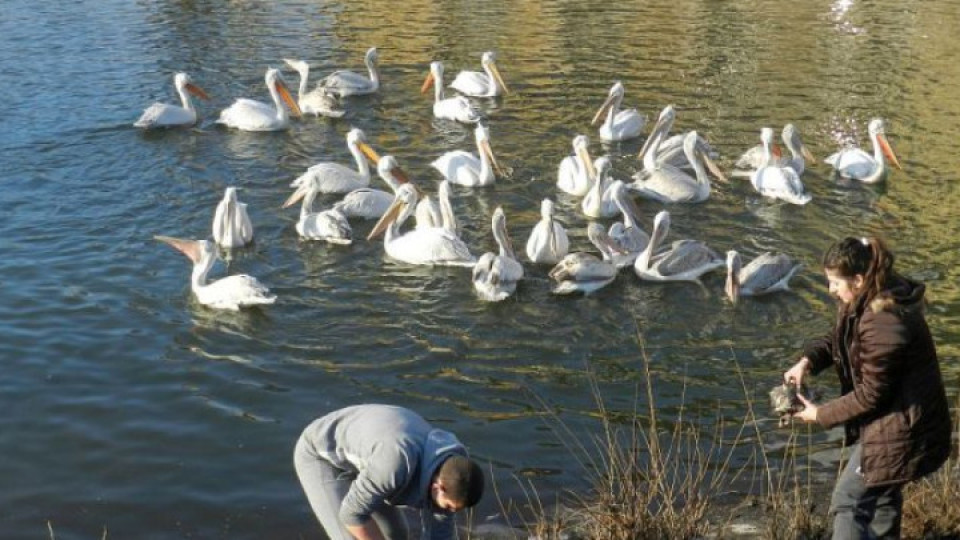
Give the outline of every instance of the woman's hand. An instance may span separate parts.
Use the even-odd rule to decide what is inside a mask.
[[[803,409],[797,412],[792,415],[793,418],[799,419],[805,423],[818,423],[818,411],[819,407],[799,393],[797,395],[799,400],[803,403],[804,407]]]
[[[806,374],[811,370],[809,366],[810,362],[809,357],[803,356],[797,363],[784,373],[784,383],[792,383],[799,387],[799,386],[803,384],[803,380]]]

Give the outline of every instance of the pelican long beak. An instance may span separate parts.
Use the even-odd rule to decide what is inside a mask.
[[[199,262],[201,258],[201,247],[200,242],[193,240],[183,239],[166,236],[158,235],[153,239],[166,243],[185,255],[195,264]]]
[[[729,270],[725,285],[725,292],[731,302],[735,305],[738,303],[740,286],[732,271]]]
[[[398,183],[401,184],[411,183],[410,179],[406,172],[400,167],[396,165],[391,171]],[[421,193],[418,186],[417,189],[419,194]]]
[[[902,166],[900,164],[892,148],[886,138],[885,134],[880,134],[878,137],[881,149],[889,160],[899,169],[902,170]]]
[[[486,155],[490,161],[496,175],[502,178],[506,176],[505,172],[500,166],[497,161],[491,149],[489,141],[483,140],[480,144],[480,148]]]
[[[283,203],[282,207],[287,208],[295,204],[299,201],[305,197],[312,187],[309,182],[305,182],[300,185],[292,195]]]
[[[398,217],[401,211],[406,203],[398,196],[386,211],[368,235],[367,240],[369,241],[375,238],[384,232]]]
[[[585,147],[581,147],[577,149],[577,153],[581,160],[583,160],[586,165],[587,170],[589,178],[593,179],[597,177],[597,172],[594,166],[593,161],[589,153],[589,150]]]
[[[780,159],[782,157],[783,153],[782,149],[779,144],[775,143],[773,143],[771,149],[772,156],[776,159]]]
[[[293,98],[286,85],[283,81],[278,79],[275,86],[278,93],[291,110],[294,117],[298,118],[302,117],[302,112],[296,100]]]
[[[599,124],[601,120],[605,117],[608,111],[612,106],[616,96],[610,95],[603,103],[591,121],[591,125],[595,126]]]
[[[510,92],[499,71],[495,63],[491,62],[490,66],[492,74],[497,81],[499,85],[503,88],[504,94],[509,94]]]
[[[719,167],[706,153],[700,152],[700,156],[703,160],[706,166],[717,179],[725,183],[729,183],[728,179]]]
[[[663,127],[665,121],[662,117],[658,118],[657,122],[652,129],[649,135],[645,141],[638,155],[638,159],[642,160],[644,156],[647,152],[650,146],[653,142],[659,135],[660,131]]]
[[[812,162],[816,162],[816,159],[813,155],[805,146],[801,146],[801,153],[805,160]]]
[[[192,83],[187,83],[185,86],[186,90],[192,94],[202,99],[206,100],[210,99],[207,93],[201,88],[197,86]]]
[[[429,72],[421,88],[421,94],[426,93],[435,82],[435,78],[432,72]]]
[[[375,166],[377,165],[379,161],[381,156],[370,146],[366,143],[362,141],[357,143],[358,147],[367,159]]]

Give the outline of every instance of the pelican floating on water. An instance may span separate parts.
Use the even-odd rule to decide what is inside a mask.
[[[484,72],[466,71],[459,72],[450,86],[465,95],[475,97],[493,97],[510,93],[496,65],[496,55],[492,50],[482,54],[481,62]]]
[[[563,158],[557,171],[557,186],[562,191],[578,197],[583,197],[589,191],[597,172],[594,168],[589,149],[590,139],[585,135],[577,135],[573,140],[573,155]]]
[[[841,177],[858,180],[867,183],[876,183],[882,181],[887,175],[885,156],[899,169],[903,170],[886,137],[884,120],[875,118],[869,122],[868,130],[873,146],[873,157],[858,147],[846,148],[825,158],[825,162],[831,165]]]
[[[346,139],[348,148],[355,161],[357,171],[336,162],[322,162],[310,167],[300,176],[291,183],[291,187],[297,187],[306,182],[316,182],[321,193],[348,193],[356,189],[367,187],[370,182],[371,175],[367,158],[376,163],[379,159],[377,153],[367,144],[365,134],[359,128],[353,128],[348,133]]]
[[[181,106],[156,102],[145,109],[140,118],[134,123],[134,127],[145,128],[153,128],[191,126],[197,122],[197,113],[189,96],[191,94],[208,101],[208,96],[203,89],[195,85],[187,74],[181,72],[174,75],[174,83],[181,102]]]
[[[620,109],[625,91],[621,82],[617,80],[611,88],[607,98],[593,118],[592,125],[596,125],[607,115],[599,130],[600,139],[607,142],[620,141],[640,137],[646,120],[634,109]]]
[[[493,236],[499,246],[499,253],[487,252],[483,254],[474,266],[472,279],[474,287],[478,295],[482,300],[495,302],[504,300],[516,291],[517,282],[524,277],[524,270],[516,255],[506,227],[506,216],[499,205],[494,211],[491,224]]]
[[[534,227],[531,232],[526,245],[526,253],[529,260],[534,263],[543,264],[556,264],[569,252],[569,241],[567,233],[563,226],[553,218],[554,204],[550,199],[544,199],[541,204],[541,219]]]
[[[616,277],[618,269],[614,263],[610,261],[585,252],[576,252],[566,255],[549,273],[549,277],[555,280],[557,284],[552,291],[555,294],[570,294],[576,292],[581,292],[589,294],[611,283]],[[606,233],[600,223],[590,223],[588,227],[588,237],[595,246]]]
[[[653,164],[668,164],[678,168],[687,169],[693,169],[693,164],[688,159],[684,150],[684,142],[687,134],[683,133],[671,136],[667,136],[675,120],[676,113],[673,105],[667,105],[661,112],[655,125],[640,151],[638,156],[647,164],[647,154],[652,153]],[[717,154],[703,137],[697,137],[697,149],[704,158],[704,163],[714,176],[721,180],[726,181],[725,177],[713,160]],[[659,133],[660,137],[654,137]]]
[[[317,180],[313,180],[300,185],[283,205],[286,209],[302,199],[299,219],[296,225],[296,229],[300,237],[309,240],[322,240],[332,244],[347,245],[352,244],[352,230],[343,212],[336,206],[330,209],[317,212],[313,211],[313,204],[320,190]]]
[[[396,160],[393,156],[381,156],[377,161],[378,176],[391,188],[390,192],[367,187],[356,189],[346,194],[342,200],[334,205],[349,218],[354,217],[365,219],[380,219],[394,200],[397,188],[403,183],[409,182],[405,174],[400,170]],[[376,156],[375,152],[371,149],[371,159]]]
[[[670,213],[662,210],[656,215],[650,240],[646,247],[638,256],[634,264],[635,272],[640,279],[655,281],[697,281],[706,272],[723,267],[725,263],[719,255],[700,241],[690,240],[682,240],[676,241],[666,249],[658,249],[669,232],[670,222]]]
[[[775,254],[771,252],[762,253],[746,266],[741,268],[742,263],[741,257],[737,251],[731,249],[727,254],[727,276],[725,291],[730,301],[736,304],[740,296],[755,296],[780,291],[789,291],[789,281],[803,265],[795,263],[785,254]]]
[[[613,199],[612,194],[616,184],[624,184],[619,180],[610,181],[609,172],[611,164],[609,156],[601,156],[594,163],[596,175],[589,190],[581,202],[581,208],[585,216],[589,218],[609,218],[619,214],[619,209]]]
[[[239,98],[229,107],[221,112],[217,123],[246,131],[276,131],[286,129],[290,123],[290,117],[284,103],[290,108],[295,117],[301,117],[301,112],[299,106],[291,95],[279,71],[273,68],[268,68],[265,75],[265,82],[275,105],[270,105],[259,101],[243,98]]]
[[[611,186],[612,197],[623,218],[622,222],[614,222],[606,233],[606,241],[595,244],[604,256],[604,260],[611,260],[619,269],[632,264],[640,252],[644,250],[649,242],[649,235],[639,226],[638,219],[639,211],[627,192],[626,185],[618,181]],[[609,248],[601,247],[609,242]],[[604,238],[598,234],[597,239]]]
[[[319,84],[324,89],[340,97],[371,94],[378,92],[380,85],[380,80],[378,68],[378,55],[376,47],[372,47],[365,53],[364,62],[369,72],[369,77],[347,70],[338,70],[325,77]]]
[[[226,188],[223,198],[217,206],[215,212],[212,225],[212,232],[214,240],[217,244],[225,248],[234,248],[241,247],[251,242],[253,237],[253,226],[247,212],[247,205],[239,201],[236,194],[237,188],[233,186]]]
[[[448,152],[432,162],[431,166],[442,174],[446,179],[452,183],[465,186],[488,186],[494,183],[497,175],[504,176],[504,172],[500,167],[490,147],[489,130],[483,124],[478,124],[475,129],[475,138],[478,156],[462,150]]]
[[[339,118],[345,116],[345,111],[341,108],[335,95],[319,85],[313,91],[308,91],[309,64],[303,60],[283,59],[287,65],[298,72],[300,77],[298,96],[298,104],[302,113],[335,118]]]
[[[792,204],[803,205],[807,204],[812,198],[805,190],[804,186],[796,171],[792,167],[774,165],[776,159],[773,148],[774,131],[770,128],[761,128],[761,139],[764,150],[766,164],[754,172],[750,178],[751,183],[758,193],[766,197],[781,199]]]
[[[466,98],[462,96],[457,96],[449,98],[444,98],[443,81],[444,66],[442,62],[435,61],[430,64],[430,71],[425,80],[421,89],[421,93],[426,93],[432,84],[435,88],[433,110],[434,117],[467,123],[475,123],[480,121],[481,117],[480,111]]]
[[[650,136],[655,139],[650,148],[644,155],[644,171],[634,176],[635,181],[627,186],[642,197],[666,203],[699,203],[708,199],[711,192],[711,185],[702,161],[710,159],[703,154],[698,142],[700,138],[695,130],[686,134],[683,147],[686,158],[693,166],[695,176],[691,176],[681,169],[666,162],[658,162],[654,156],[663,132],[657,130]]]
[[[791,123],[784,126],[781,136],[784,144],[790,152],[790,156],[779,155],[776,159],[774,164],[778,166],[785,166],[794,169],[798,175],[802,175],[805,169],[805,161],[815,162],[815,158],[804,145],[795,126]],[[767,164],[763,144],[758,144],[743,154],[734,166],[738,169],[756,170]],[[775,155],[779,149],[775,147]]]
[[[191,288],[198,301],[203,305],[216,309],[226,309],[236,311],[243,307],[275,303],[276,295],[271,295],[269,289],[252,276],[241,274],[228,276],[207,284],[207,276],[216,261],[216,252],[214,244],[207,240],[191,240],[162,236],[153,237],[171,246],[187,256],[194,264],[191,279]]]
[[[410,264],[421,265],[474,266],[477,261],[466,245],[456,234],[444,227],[426,227],[416,228],[401,235],[400,227],[414,212],[418,197],[417,191],[413,184],[403,184],[398,189],[394,202],[376,225],[368,236],[369,240],[386,231],[384,245],[387,255],[394,259]]]

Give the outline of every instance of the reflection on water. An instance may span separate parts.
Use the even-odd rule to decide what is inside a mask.
[[[929,283],[929,320],[938,340],[951,396],[958,395],[958,255],[960,186],[953,143],[960,111],[956,6],[944,0],[917,6],[893,2],[776,3],[760,10],[751,3],[685,0],[633,8],[612,3],[538,2],[467,4],[460,2],[248,2],[227,0],[38,5],[16,0],[0,5],[0,51],[4,53],[5,123],[0,139],[4,159],[0,251],[0,347],[4,360],[0,478],[7,479],[0,528],[17,537],[36,536],[48,518],[61,538],[90,538],[106,527],[113,536],[288,537],[315,535],[316,526],[292,473],[289,454],[302,426],[317,415],[343,405],[371,401],[405,404],[459,435],[493,471],[502,497],[524,497],[515,475],[532,476],[542,496],[583,487],[583,476],[544,419],[549,406],[588,437],[597,410],[588,379],[595,377],[608,407],[621,416],[638,408],[637,386],[645,382],[638,335],[650,360],[658,409],[668,426],[684,408],[701,410],[706,433],[713,414],[741,418],[746,404],[736,365],[751,395],[764,395],[808,337],[827,330],[834,310],[818,268],[821,251],[840,235],[882,234],[890,239],[904,271]],[[493,208],[504,206],[515,247],[522,248],[539,217],[539,201],[551,197],[576,249],[589,249],[578,201],[556,191],[557,168],[575,134],[589,134],[593,157],[610,154],[615,178],[628,179],[638,168],[641,139],[602,146],[589,122],[614,80],[626,86],[626,104],[652,120],[667,103],[677,107],[676,132],[696,129],[713,144],[727,173],[741,153],[756,143],[760,127],[795,123],[809,149],[821,159],[850,142],[869,148],[866,122],[879,115],[904,166],[878,187],[844,183],[818,162],[803,176],[814,202],[802,208],[761,199],[743,178],[715,184],[712,198],[702,205],[669,207],[675,224],[669,239],[700,238],[719,251],[738,249],[746,259],[766,250],[785,251],[805,265],[790,293],[731,305],[723,299],[723,274],[707,275],[702,285],[642,283],[628,272],[588,298],[550,295],[547,268],[529,265],[515,296],[498,305],[477,302],[466,269],[410,267],[386,259],[381,240],[342,247],[298,240],[295,210],[281,210],[292,180],[318,160],[353,163],[343,139],[350,127],[361,127],[380,154],[393,154],[425,191],[434,195],[439,178],[428,164],[446,150],[475,150],[472,128],[432,118],[431,96],[418,93],[430,61],[443,59],[449,72],[479,69],[480,54],[494,49],[512,94],[480,101],[498,161],[513,172],[490,188],[454,188],[452,200],[465,240],[476,254],[495,247],[489,224]],[[218,113],[240,96],[266,100],[263,71],[288,57],[305,58],[318,77],[339,68],[362,69],[362,54],[372,45],[380,50],[383,92],[345,100],[344,119],[306,118],[284,133],[243,133],[214,126]],[[237,313],[208,311],[191,298],[189,261],[151,239],[156,234],[198,238],[209,235],[213,211],[226,186],[239,186],[257,230],[253,246],[224,253],[214,276],[248,272],[279,296],[274,306]],[[201,123],[192,129],[143,133],[129,127],[147,104],[175,100],[169,77],[186,70],[213,98],[198,104]],[[837,432],[816,432],[811,457],[817,477],[829,482],[837,463]],[[757,420],[772,455],[782,455],[789,433],[764,416]],[[661,205],[643,201],[639,220],[648,230]],[[356,239],[365,238],[373,223],[354,223]],[[484,516],[500,511],[492,496],[480,508]]]

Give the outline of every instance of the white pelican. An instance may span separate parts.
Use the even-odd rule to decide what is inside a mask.
[[[191,278],[191,289],[200,303],[215,309],[226,309],[236,311],[243,307],[275,303],[276,295],[271,295],[269,290],[255,278],[245,274],[231,275],[207,284],[207,276],[216,261],[216,252],[214,244],[207,240],[191,240],[162,236],[153,237],[173,247],[191,259],[194,265]]]
[[[808,203],[812,198],[806,191],[796,171],[792,167],[774,165],[775,159],[773,148],[774,131],[770,128],[761,128],[761,139],[764,149],[766,164],[754,172],[750,178],[751,183],[758,193],[766,197],[781,199],[792,204],[803,205]]]
[[[346,193],[369,185],[371,177],[369,165],[365,156],[376,163],[379,159],[377,153],[367,144],[365,134],[358,128],[352,128],[346,136],[347,146],[355,161],[357,171],[346,166],[333,162],[322,162],[310,167],[300,176],[291,183],[291,187],[297,187],[306,182],[316,182],[321,193]]]
[[[247,205],[239,201],[236,194],[237,188],[233,186],[226,188],[223,198],[216,208],[212,226],[212,232],[215,243],[226,248],[234,248],[241,247],[251,242],[253,237],[253,226],[247,212]]]
[[[393,202],[398,187],[403,183],[409,182],[404,173],[400,170],[395,158],[389,155],[380,157],[377,161],[378,174],[385,183],[391,188],[391,192],[366,187],[356,189],[346,194],[343,199],[334,205],[348,217],[358,217],[364,219],[379,219],[386,211]],[[370,158],[376,157],[376,153],[370,148]]]
[[[577,252],[566,255],[549,273],[549,277],[558,282],[551,292],[555,294],[570,294],[576,292],[581,292],[589,294],[611,283],[616,277],[618,269],[612,261],[603,260],[592,254],[584,252]],[[588,237],[595,245],[603,240],[598,239],[606,234],[601,224],[591,223],[588,227]]]
[[[492,50],[482,54],[481,62],[484,72],[464,71],[459,72],[450,86],[465,95],[475,97],[493,97],[510,93],[500,74],[496,64],[496,55]]]
[[[330,209],[318,212],[313,212],[313,204],[320,190],[317,180],[301,184],[282,206],[286,209],[302,199],[301,211],[296,227],[298,234],[306,240],[322,240],[332,244],[347,245],[352,244],[352,230],[343,212],[336,206]]]
[[[398,189],[394,202],[376,225],[368,236],[368,241],[386,230],[384,245],[387,255],[394,259],[411,264],[420,265],[475,266],[476,260],[466,245],[457,235],[442,227],[428,227],[416,228],[400,235],[399,228],[413,214],[418,195],[414,184],[403,184]]]
[[[824,161],[834,167],[841,177],[859,180],[865,183],[878,183],[886,177],[887,172],[885,155],[898,169],[902,168],[887,139],[885,133],[884,121],[878,117],[869,122],[868,130],[873,146],[873,157],[858,147],[846,148],[829,156]]]
[[[335,96],[324,88],[319,86],[312,91],[308,91],[309,64],[305,61],[292,59],[283,59],[287,65],[298,72],[300,77],[298,96],[298,104],[302,113],[335,118],[343,117],[345,113]]]
[[[711,192],[711,185],[703,165],[704,156],[698,145],[699,136],[695,130],[686,134],[684,141],[684,150],[687,160],[693,164],[695,177],[691,176],[679,168],[664,162],[657,162],[654,157],[658,143],[656,139],[644,157],[644,171],[634,176],[635,182],[628,185],[630,189],[645,198],[667,203],[699,203],[708,199]],[[663,134],[656,132],[650,136],[659,140]]]
[[[433,113],[436,118],[445,119],[467,123],[476,123],[480,121],[481,117],[480,111],[466,98],[462,96],[458,96],[444,99],[443,80],[444,67],[442,62],[435,61],[430,64],[430,71],[425,80],[421,89],[421,93],[426,93],[432,84],[435,88],[434,95]]]
[[[593,161],[590,157],[590,150],[586,147],[590,146],[590,139],[585,135],[577,135],[573,140],[573,155],[565,157],[560,163],[560,167],[557,171],[557,187],[566,192],[577,197],[583,197],[589,191],[597,172],[594,168]]]
[[[494,183],[497,175],[504,176],[504,172],[500,167],[490,147],[489,130],[483,124],[478,124],[475,129],[475,139],[477,147],[477,155],[461,150],[448,152],[432,162],[431,166],[438,171],[449,181],[455,184],[466,186],[488,186]]]
[[[690,169],[694,166],[687,158],[684,148],[684,142],[687,134],[683,133],[668,137],[669,132],[674,122],[676,113],[673,105],[667,105],[661,112],[655,125],[640,151],[639,156],[646,165],[647,161],[647,154],[652,153],[653,164],[668,164],[678,168]],[[698,137],[697,142],[697,149],[704,158],[704,162],[713,175],[721,180],[726,181],[725,176],[713,160],[716,156],[716,153],[705,139]],[[660,137],[654,137],[658,133]]]
[[[567,232],[563,226],[553,218],[554,204],[550,199],[543,199],[541,206],[541,219],[534,227],[531,232],[526,245],[526,253],[529,260],[534,263],[543,264],[556,264],[569,252],[569,242]]]
[[[780,155],[779,148],[774,145],[774,153],[777,158],[774,164],[780,166],[787,166],[792,168],[801,176],[805,169],[805,161],[815,162],[815,158],[803,144],[796,127],[792,124],[785,124],[781,136],[785,145],[791,153],[790,157]],[[765,165],[765,152],[762,144],[758,144],[746,152],[740,157],[735,166],[738,169],[756,170]]]
[[[506,218],[502,208],[498,206],[493,213],[492,222],[492,231],[499,248],[499,253],[487,252],[482,255],[473,269],[473,285],[478,295],[482,300],[494,302],[503,300],[513,294],[516,289],[517,283],[524,275],[523,267],[517,257],[507,231],[506,224]]]
[[[606,234],[612,249],[603,249],[599,244],[595,243],[604,255],[605,260],[612,260],[619,269],[633,264],[637,256],[649,244],[649,235],[638,225],[638,217],[639,211],[627,192],[626,186],[618,180],[611,188],[613,200],[622,214],[624,221],[613,223]]]
[[[217,123],[246,131],[274,131],[286,129],[290,123],[290,118],[283,102],[287,104],[295,117],[301,117],[301,112],[298,105],[291,95],[278,70],[270,68],[266,71],[265,82],[275,105],[270,105],[259,101],[243,98],[239,98],[229,107],[221,112]]]
[[[666,249],[658,250],[658,248],[669,232],[670,222],[670,213],[662,210],[656,215],[650,241],[646,247],[637,257],[634,266],[635,272],[641,279],[655,281],[699,281],[700,276],[707,272],[724,266],[724,260],[715,252],[700,241],[690,240],[682,240],[676,241]]]
[[[609,172],[611,162],[609,156],[600,156],[594,163],[596,174],[591,187],[581,202],[581,208],[585,216],[589,218],[609,218],[618,214],[619,210],[612,196],[616,183],[623,184],[620,180],[610,181]]]
[[[731,249],[727,254],[727,278],[725,286],[725,291],[729,299],[735,304],[741,296],[755,296],[780,291],[789,291],[789,281],[803,264],[795,263],[785,254],[774,254],[770,252],[763,253],[741,269],[742,262],[741,257],[737,251]]]
[[[372,47],[366,52],[364,61],[369,73],[369,77],[347,70],[338,70],[325,77],[319,85],[328,91],[340,97],[371,94],[377,92],[380,86],[380,81],[378,67],[378,55],[376,47]]]
[[[608,97],[595,115],[591,123],[596,126],[606,114],[606,119],[600,127],[599,132],[600,140],[609,142],[625,140],[640,137],[646,120],[634,109],[620,109],[625,91],[622,82],[618,81],[610,88]]]
[[[410,180],[406,174],[399,166],[394,156],[386,155],[377,160],[379,177],[393,190],[393,195],[389,195],[390,201],[378,217],[379,218],[393,202],[398,188],[403,184],[410,183]],[[444,222],[440,206],[435,199],[426,194],[418,193],[419,197],[415,212],[415,228],[442,227]],[[371,160],[377,154],[371,150]],[[377,195],[378,200],[381,195]]]
[[[186,126],[194,125],[197,121],[197,113],[188,94],[192,94],[204,100],[209,100],[208,96],[203,89],[195,85],[186,73],[177,73],[174,77],[175,87],[180,99],[182,106],[160,103],[155,103],[145,109],[140,118],[134,123],[134,127],[145,128],[152,128]]]

